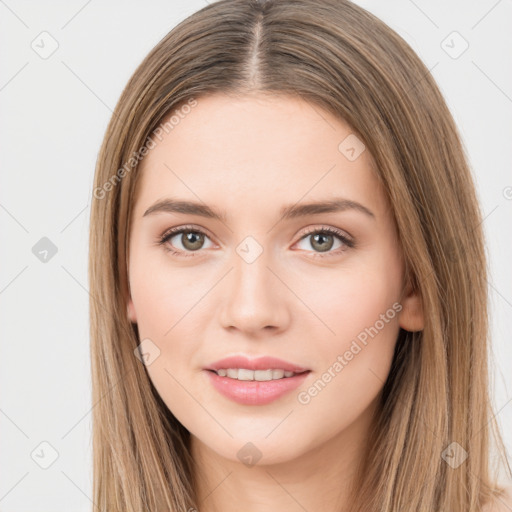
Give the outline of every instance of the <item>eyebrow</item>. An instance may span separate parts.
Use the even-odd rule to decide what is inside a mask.
[[[341,212],[350,210],[354,210],[362,213],[372,218],[375,218],[374,213],[366,207],[358,202],[342,198],[335,198],[330,200],[302,204],[286,205],[281,209],[280,214],[283,220],[318,214]],[[218,220],[224,223],[228,220],[225,211],[219,211],[203,203],[167,198],[158,201],[145,211],[143,217],[157,213],[178,213],[195,215]]]

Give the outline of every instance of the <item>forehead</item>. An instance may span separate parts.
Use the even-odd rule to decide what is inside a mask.
[[[160,130],[158,138],[152,137],[156,144],[142,160],[137,207],[139,211],[167,195],[202,201],[226,210],[233,208],[237,213],[257,208],[263,198],[265,206],[274,201],[277,209],[283,204],[295,203],[303,199],[312,200],[343,196],[362,203],[372,203],[374,210],[385,209],[386,201],[375,174],[373,159],[362,143],[345,122],[310,102],[287,96],[254,95],[241,98],[218,94],[197,98],[197,104],[189,109],[169,115],[167,120],[174,116],[166,131]]]

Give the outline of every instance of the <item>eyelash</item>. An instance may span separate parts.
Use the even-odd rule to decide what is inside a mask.
[[[344,247],[339,248],[335,251],[323,253],[315,252],[312,254],[317,258],[323,258],[338,255],[348,248],[355,248],[355,242],[349,238],[341,231],[337,229],[329,227],[323,227],[321,228],[313,228],[307,231],[299,240],[300,241],[309,236],[316,234],[331,234],[338,238],[344,245]],[[164,246],[164,249],[174,255],[181,257],[195,257],[194,252],[200,252],[198,251],[187,251],[191,254],[182,254],[184,251],[175,250],[166,243],[175,235],[187,232],[199,233],[209,237],[204,231],[193,226],[183,226],[168,230],[157,239],[157,244]]]

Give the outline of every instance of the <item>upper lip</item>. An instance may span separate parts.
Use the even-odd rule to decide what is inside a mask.
[[[239,355],[237,356],[232,356],[221,359],[211,364],[204,369],[209,370],[214,370],[234,368],[240,368],[252,370],[282,369],[286,371],[291,371],[295,373],[300,373],[309,370],[306,368],[274,357],[266,356],[252,359],[244,356]]]

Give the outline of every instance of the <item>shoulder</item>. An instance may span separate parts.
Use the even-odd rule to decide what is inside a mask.
[[[496,497],[492,502],[487,504],[482,508],[482,512],[512,512],[512,485],[507,485],[503,487],[503,493]]]

